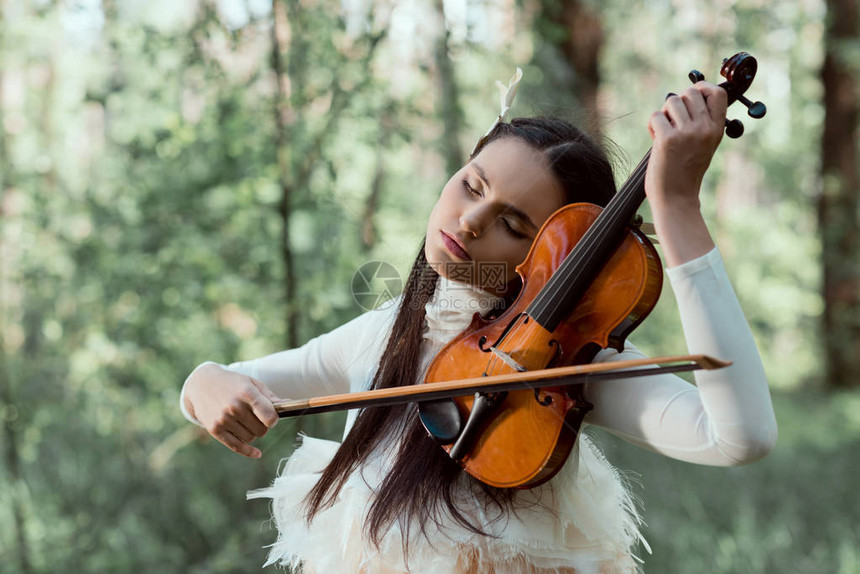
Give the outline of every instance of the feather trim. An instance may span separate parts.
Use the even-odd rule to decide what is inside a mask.
[[[586,574],[633,573],[639,570],[630,548],[640,541],[651,552],[639,530],[643,523],[639,515],[636,502],[627,489],[627,479],[611,465],[587,433],[582,432],[567,462],[556,477],[545,486],[525,491],[516,511],[505,519],[488,523],[489,537],[476,535],[451,522],[441,530],[432,524],[428,528],[428,539],[410,541],[410,556],[403,556],[402,530],[396,522],[384,536],[378,549],[371,546],[362,536],[364,517],[374,494],[371,485],[380,483],[385,467],[383,457],[377,457],[348,479],[333,505],[319,513],[309,526],[304,516],[303,499],[316,482],[319,474],[337,450],[339,443],[306,437],[270,487],[248,492],[248,499],[271,499],[272,516],[278,531],[277,540],[269,546],[269,556],[264,566],[275,564],[308,574],[335,572],[399,573],[416,572],[485,573]],[[473,509],[482,516],[480,507]]]

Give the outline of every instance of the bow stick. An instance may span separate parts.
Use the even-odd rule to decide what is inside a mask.
[[[733,363],[702,355],[681,355],[579,365],[431,383],[324,396],[307,399],[281,401],[273,404],[280,418],[290,417],[349,409],[391,405],[407,402],[419,402],[466,395],[476,392],[493,392],[566,386],[602,380],[699,370],[713,370],[727,367]]]

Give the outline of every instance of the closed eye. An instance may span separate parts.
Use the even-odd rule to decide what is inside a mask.
[[[481,194],[470,185],[467,179],[464,178],[462,181],[462,184],[465,190],[470,194],[481,198]]]
[[[502,221],[505,228],[511,235],[517,238],[526,238],[529,237],[525,234],[521,233],[513,228],[508,221],[508,220],[503,218]]]
[[[526,239],[529,237],[525,233],[521,233],[515,229],[513,227],[507,219],[502,218],[502,225],[509,234],[518,239]],[[463,189],[470,195],[477,197],[483,197],[480,192],[469,184],[469,180],[463,177]]]

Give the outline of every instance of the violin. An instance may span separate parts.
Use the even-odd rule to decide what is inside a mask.
[[[417,401],[420,420],[428,432],[466,472],[488,485],[505,488],[530,488],[546,482],[560,470],[571,451],[586,413],[594,407],[582,397],[582,383],[592,380],[725,366],[729,364],[708,357],[692,356],[593,365],[591,361],[600,349],[611,347],[622,351],[625,339],[652,311],[662,290],[662,265],[654,246],[638,227],[636,212],[645,199],[644,181],[650,150],[605,208],[586,203],[568,204],[552,214],[537,233],[526,259],[515,268],[523,284],[516,299],[497,317],[485,318],[476,312],[468,328],[443,347],[429,367],[423,384],[301,401],[274,404],[281,417],[330,410]],[[720,73],[727,80],[718,85],[728,93],[728,103],[743,102],[752,118],[764,117],[766,106],[743,97],[755,76],[758,62],[744,51],[723,61]],[[734,139],[743,133],[743,125],[737,120],[726,121],[726,134]],[[674,364],[645,371],[632,368],[668,362]],[[695,69],[688,76],[694,84],[705,77]]]

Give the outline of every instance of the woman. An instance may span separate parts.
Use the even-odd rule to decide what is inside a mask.
[[[280,533],[267,562],[301,567],[310,572],[628,572],[636,569],[632,546],[640,540],[638,515],[622,480],[584,433],[562,470],[545,485],[525,491],[495,489],[482,485],[458,469],[420,426],[414,405],[349,412],[343,444],[306,438],[271,488],[248,494],[273,499],[273,513]],[[227,367],[205,362],[187,378],[181,403],[184,414],[234,451],[253,458],[262,455],[250,443],[278,422],[271,401],[418,383],[438,350],[468,325],[474,312],[501,308],[517,294],[516,265],[522,261],[543,222],[563,204],[582,201],[605,205],[615,190],[609,163],[596,145],[568,123],[549,117],[497,122],[477,146],[468,163],[449,180],[429,218],[426,236],[403,295],[384,310],[369,312],[302,347]],[[731,368],[696,374],[697,387],[671,375],[589,384],[583,394],[595,407],[584,420],[641,446],[681,460],[712,465],[742,464],[765,456],[776,440],[776,426],[764,372],[752,337],[699,209],[698,194],[702,178],[723,134],[726,92],[702,81],[679,96],[669,97],[647,124],[654,142],[645,185],[672,288],[676,294],[689,350],[733,361]],[[503,279],[477,274],[467,283],[456,271],[461,265],[491,263],[503,271]],[[594,361],[608,361],[642,357],[629,342],[622,353],[605,348]]]

